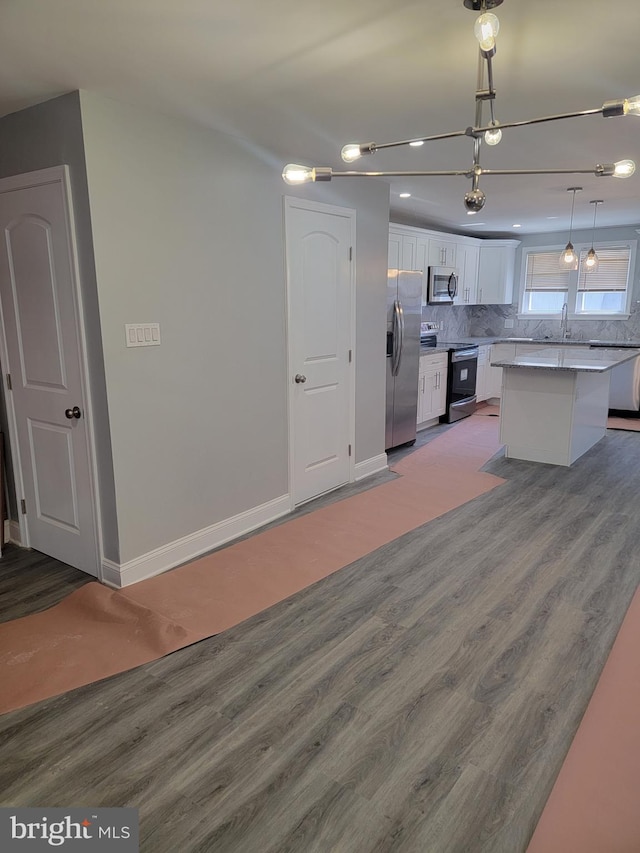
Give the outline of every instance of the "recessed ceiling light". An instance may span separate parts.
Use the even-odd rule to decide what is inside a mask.
[[[549,220],[558,219],[558,216],[547,216],[549,217],[545,217]]]
[[[513,228],[520,228],[522,227],[521,224],[517,223],[512,225]]]
[[[419,141],[410,142],[409,145],[412,147],[419,147],[423,145],[425,143],[421,140],[417,140]]]
[[[407,198],[411,197],[411,193],[405,192],[401,192],[403,193],[399,193],[399,197],[402,198]]]

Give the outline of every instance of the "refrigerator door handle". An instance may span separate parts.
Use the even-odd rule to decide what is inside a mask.
[[[397,376],[400,368],[402,356],[402,349],[404,342],[404,317],[402,303],[398,300],[394,300],[393,327],[393,352],[392,375]]]

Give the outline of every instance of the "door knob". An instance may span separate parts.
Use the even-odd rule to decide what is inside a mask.
[[[298,384],[302,384],[306,382],[306,376],[305,376],[301,374],[296,374],[294,378],[294,381]]]
[[[81,419],[81,409],[77,406],[65,410],[65,417],[69,419]]]

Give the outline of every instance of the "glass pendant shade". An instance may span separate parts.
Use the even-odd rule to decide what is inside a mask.
[[[559,265],[562,270],[576,270],[578,267],[578,257],[570,240],[567,244],[560,257]]]
[[[584,265],[586,272],[593,272],[597,271],[599,264],[599,260],[594,248],[592,246],[589,251],[586,259]]]
[[[570,187],[567,191],[573,193],[570,223],[570,227],[569,240],[559,259],[559,266],[561,270],[576,270],[578,267],[578,257],[571,242],[573,221],[575,202],[575,196],[577,192],[582,191],[582,187]]]

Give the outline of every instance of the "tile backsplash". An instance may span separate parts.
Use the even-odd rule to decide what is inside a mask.
[[[439,338],[450,340],[468,337],[473,334],[471,330],[472,321],[471,308],[464,306],[429,305],[422,308],[422,321],[437,322],[439,329],[437,333]]]
[[[558,337],[560,330],[559,320],[519,320],[517,316],[517,305],[481,305],[475,306],[422,306],[422,320],[443,324],[438,334],[442,339],[453,340],[457,338],[474,337]],[[581,320],[569,322],[570,338],[579,340],[600,339],[610,341],[640,340],[640,312],[635,301],[631,307],[631,313],[628,320]],[[513,320],[513,328],[505,328],[505,320]]]

